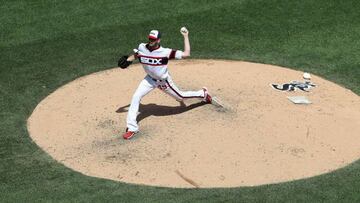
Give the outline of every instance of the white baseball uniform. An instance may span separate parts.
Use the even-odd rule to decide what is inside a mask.
[[[205,95],[204,90],[192,91],[182,91],[176,86],[171,77],[168,71],[168,67],[167,67],[169,59],[182,59],[182,51],[174,50],[167,48],[160,47],[154,50],[150,50],[147,44],[141,43],[138,47],[138,52],[136,56],[147,74],[145,78],[140,83],[132,98],[127,117],[127,127],[129,131],[137,132],[139,129],[136,119],[139,108],[139,105],[142,98],[151,91],[156,88],[158,88],[174,98],[178,101],[182,101],[189,98],[195,98],[204,99]]]

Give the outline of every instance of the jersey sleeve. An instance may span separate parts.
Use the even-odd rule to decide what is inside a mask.
[[[177,50],[171,50],[169,55],[169,59],[182,59],[182,53],[184,52]]]
[[[140,43],[137,49],[141,52],[143,52],[146,44],[144,43]]]
[[[135,59],[137,59],[139,54],[139,50],[141,52],[143,48],[141,47],[143,47],[143,43],[139,44],[140,45],[136,48],[138,49],[133,49]]]
[[[177,50],[175,54],[175,58],[178,59],[182,59],[183,51]]]

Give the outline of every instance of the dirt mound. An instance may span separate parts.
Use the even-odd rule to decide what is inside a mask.
[[[140,133],[130,141],[123,140],[120,135],[125,131],[127,109],[133,93],[145,74],[139,65],[133,65],[129,70],[113,69],[93,74],[78,79],[60,88],[43,100],[36,108],[28,121],[28,129],[32,138],[37,144],[54,158],[68,167],[87,175],[131,183],[171,187],[225,187],[248,186],[282,182],[314,176],[331,171],[349,164],[360,157],[360,101],[359,96],[335,84],[313,75],[312,80],[317,86],[309,92],[299,90],[291,92],[279,91],[270,87],[270,83],[287,83],[293,80],[302,81],[302,72],[269,65],[243,62],[208,60],[173,61],[169,66],[174,81],[182,89],[196,90],[204,86],[208,87],[209,91],[232,107],[230,111],[223,111],[212,105],[204,105],[197,100],[186,101],[187,106],[180,106],[178,102],[158,90],[153,91],[142,100],[139,117]],[[288,100],[286,96],[305,96],[313,103],[309,105],[296,105]]]

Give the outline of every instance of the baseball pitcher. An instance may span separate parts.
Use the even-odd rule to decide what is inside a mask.
[[[152,30],[148,36],[148,43],[141,43],[136,50],[134,48],[134,54],[127,56],[122,56],[118,62],[118,66],[123,69],[127,68],[137,58],[142,65],[147,75],[145,77],[140,83],[132,98],[127,117],[127,126],[126,131],[123,135],[123,139],[130,139],[140,130],[136,119],[141,99],[147,94],[154,89],[157,88],[166,93],[181,103],[184,99],[193,98],[198,98],[207,103],[212,103],[212,98],[208,92],[207,88],[203,87],[201,90],[195,91],[183,91],[178,88],[173,81],[167,67],[169,60],[174,59],[183,59],[190,56],[190,51],[189,32],[184,26],[180,31],[184,39],[184,51],[176,50],[168,48],[164,48],[160,45],[161,37],[161,33],[157,30]]]

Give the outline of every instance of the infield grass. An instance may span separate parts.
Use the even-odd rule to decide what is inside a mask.
[[[159,29],[164,33],[162,42],[164,46],[182,49],[182,39],[178,29],[184,25],[189,27],[193,58],[212,58],[242,60],[278,65],[310,72],[335,82],[360,94],[360,6],[358,0],[339,1],[335,0],[301,1],[272,0],[186,1],[175,2],[147,0],[129,1],[106,0],[102,1],[88,0],[71,1],[67,0],[48,1],[2,0],[0,6],[0,65],[0,198],[0,202],[101,202],[105,201],[138,202],[291,202],[321,202],[325,201],[340,202],[360,202],[360,161],[332,173],[300,181],[255,187],[244,187],[228,189],[171,189],[132,185],[89,177],[73,171],[58,163],[36,146],[29,137],[26,127],[26,121],[37,104],[45,97],[62,85],[83,75],[114,67],[119,56],[128,53],[146,38],[147,33],[152,29]]]

